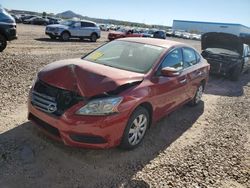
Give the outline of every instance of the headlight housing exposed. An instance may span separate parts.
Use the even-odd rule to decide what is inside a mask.
[[[122,102],[123,98],[121,97],[110,97],[108,98],[102,98],[89,101],[88,103],[77,111],[76,114],[81,115],[88,115],[99,116],[112,114],[118,112],[118,108],[117,110],[118,105]]]

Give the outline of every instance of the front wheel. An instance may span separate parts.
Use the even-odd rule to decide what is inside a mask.
[[[94,33],[93,33],[90,38],[91,42],[96,42],[97,40],[97,35]]]
[[[120,146],[123,149],[133,149],[139,145],[143,139],[145,135],[147,129],[149,125],[149,115],[148,111],[144,108],[142,107],[138,107],[132,114],[130,117],[124,132],[122,140]]]
[[[0,52],[1,52],[6,48],[7,44],[6,38],[4,36],[0,35]]]
[[[67,32],[63,32],[61,35],[61,40],[64,41],[68,41],[70,38],[70,34]]]
[[[200,84],[196,91],[194,98],[189,102],[189,105],[194,106],[198,105],[201,101],[202,96],[203,94],[204,88],[203,84]]]

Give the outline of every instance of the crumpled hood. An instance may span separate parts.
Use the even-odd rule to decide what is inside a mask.
[[[132,72],[94,63],[80,59],[70,59],[68,60],[58,61],[45,66],[45,68],[38,73],[38,78],[44,82],[50,85],[63,89],[77,92],[79,94],[86,97],[91,97],[97,95],[103,94],[105,92],[113,91],[122,85],[139,81],[143,81],[144,74]]]
[[[202,51],[208,48],[221,48],[234,51],[240,54],[241,56],[243,53],[243,44],[241,40],[238,36],[231,34],[227,33],[209,32],[211,33],[206,33],[202,35],[201,42]]]

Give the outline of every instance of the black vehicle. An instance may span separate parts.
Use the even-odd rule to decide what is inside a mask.
[[[17,38],[16,31],[16,23],[14,18],[3,9],[0,9],[0,52],[1,52],[5,49],[7,45],[7,41],[9,41],[13,40]]]
[[[12,14],[11,15],[15,20],[16,23],[22,23],[22,22],[21,18],[16,15]]]
[[[49,21],[48,24],[59,24],[60,22],[60,20],[56,18],[51,17],[47,17],[48,21]],[[46,19],[45,17],[44,19]]]
[[[166,39],[166,32],[163,30],[157,30],[159,31],[155,31],[153,35],[153,38]]]
[[[241,73],[250,69],[250,55],[249,46],[243,43],[241,39],[237,36],[232,34],[225,33],[209,32],[211,33],[206,33],[202,35],[201,43],[202,49],[202,56],[207,60],[210,65],[210,73],[224,75],[228,77],[234,81],[239,79]]]
[[[47,19],[45,19],[41,17],[32,17],[32,18],[24,20],[23,23],[26,24],[41,25],[48,25],[49,24],[49,20]]]
[[[25,21],[23,20],[27,20],[30,19],[37,16],[32,15],[23,15],[20,17],[22,23]]]

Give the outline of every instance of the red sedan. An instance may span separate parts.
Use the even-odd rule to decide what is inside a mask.
[[[109,40],[111,41],[119,38],[132,37],[143,37],[143,34],[141,33],[139,33],[132,29],[121,29],[117,31],[113,31],[109,32],[108,37]]]
[[[200,102],[204,88],[208,79],[209,65],[200,55],[196,50],[191,47],[184,44],[166,40],[143,38],[126,38],[113,41],[99,48],[82,58],[59,61],[48,65],[38,73],[37,77],[30,91],[28,103],[28,118],[53,138],[63,141],[66,145],[90,148],[107,148],[118,146],[127,149],[131,149],[139,145],[143,139],[148,128],[161,118],[186,103],[196,105]]]

